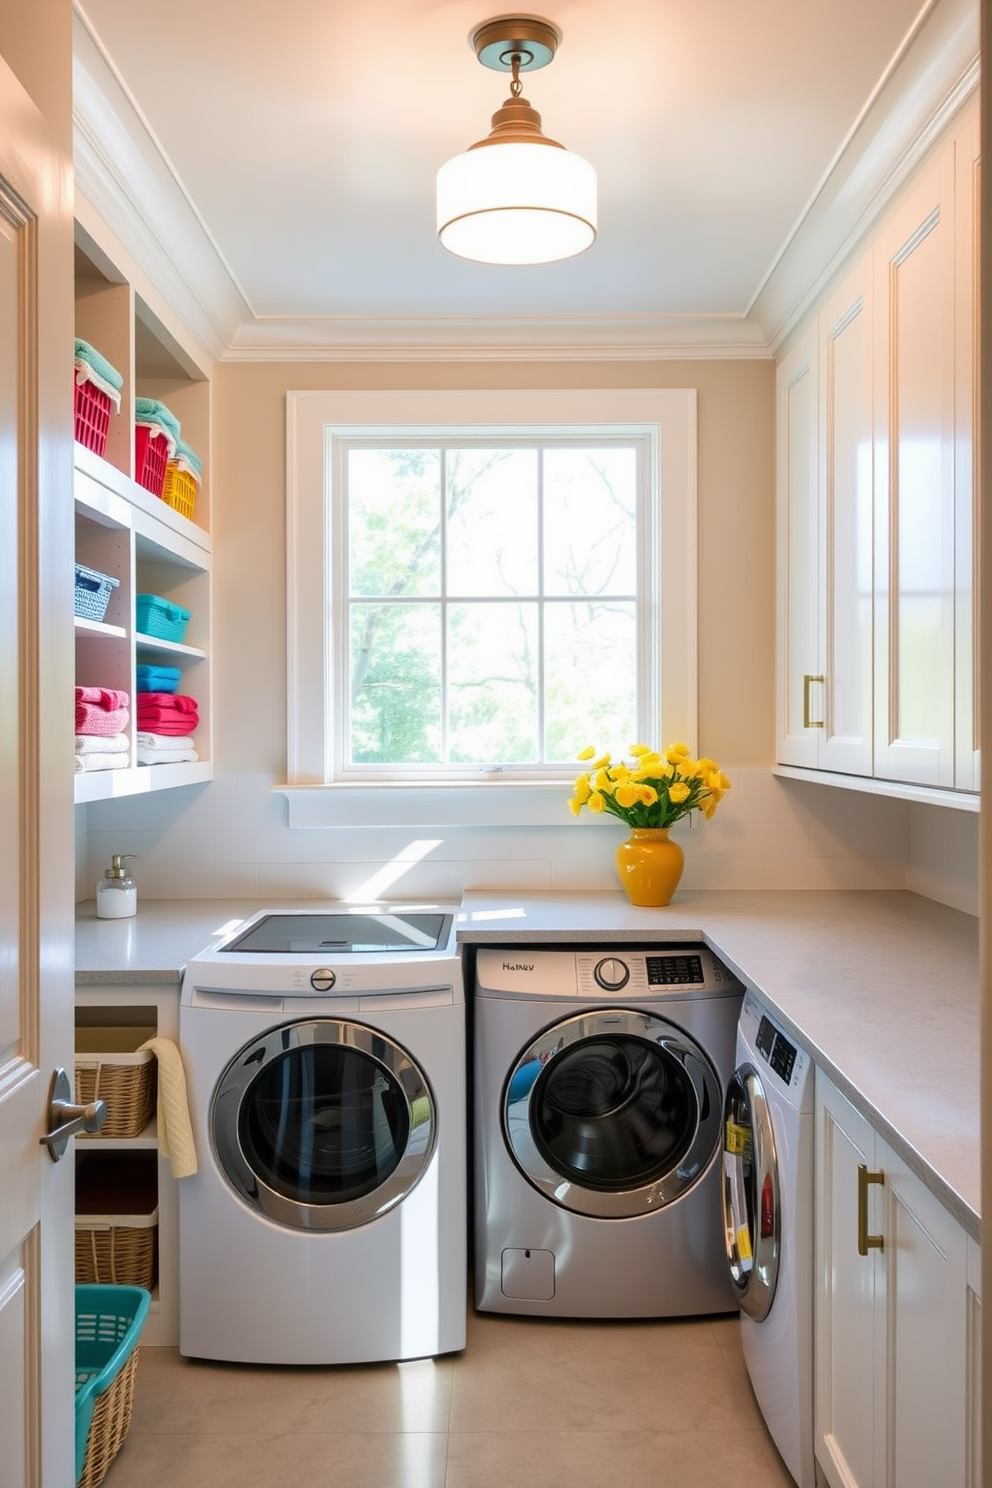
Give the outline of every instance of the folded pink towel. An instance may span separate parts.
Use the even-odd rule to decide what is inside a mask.
[[[181,712],[194,713],[198,711],[198,705],[195,699],[187,695],[179,694],[148,692],[138,692],[136,696],[137,706],[140,712],[146,708],[167,708],[171,712]]]
[[[127,729],[129,722],[129,712],[125,706],[110,712],[96,703],[78,702],[75,708],[75,730],[76,734],[109,736],[122,733]]]
[[[168,713],[162,708],[148,708],[138,714],[138,728],[145,734],[188,734],[199,727],[199,713]]]
[[[114,689],[98,687],[75,687],[75,702],[95,705],[109,711],[125,708],[129,705],[129,696],[127,692]]]

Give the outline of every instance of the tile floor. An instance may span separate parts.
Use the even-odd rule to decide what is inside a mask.
[[[175,1349],[145,1348],[139,1357],[132,1429],[106,1479],[106,1488],[616,1488],[794,1488],[761,1421],[743,1365],[737,1317],[643,1322],[555,1322],[470,1314],[466,1351],[431,1362],[319,1369],[249,1367],[184,1361]]]

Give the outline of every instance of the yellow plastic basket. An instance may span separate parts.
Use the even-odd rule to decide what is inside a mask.
[[[166,467],[166,471],[162,496],[163,501],[189,519],[193,517],[198,487],[197,479],[189,472],[180,468],[175,461],[168,461]]]

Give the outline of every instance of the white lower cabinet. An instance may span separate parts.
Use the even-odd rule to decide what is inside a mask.
[[[832,1488],[976,1488],[980,1480],[980,1427],[978,1361],[980,1302],[978,1247],[914,1173],[839,1091],[818,1072],[816,1096],[816,1182],[815,1451],[823,1476]]]

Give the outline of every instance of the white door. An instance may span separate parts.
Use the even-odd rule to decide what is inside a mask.
[[[41,1144],[54,1066],[72,1067],[72,909],[73,901],[71,536],[72,532],[71,439],[72,233],[70,170],[40,115],[5,64],[0,60],[0,715],[0,1319],[0,1476],[5,1488],[70,1488],[75,1481],[73,1445],[73,1158],[55,1164]]]

